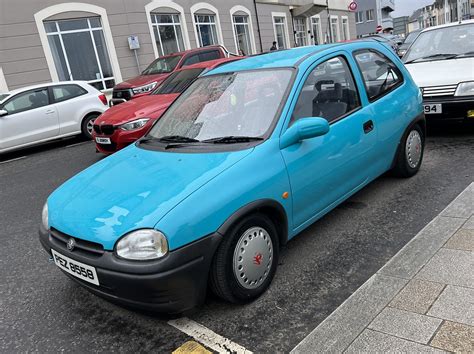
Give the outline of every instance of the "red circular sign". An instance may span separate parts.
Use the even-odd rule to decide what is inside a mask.
[[[348,7],[348,8],[350,11],[354,11],[356,10],[358,6],[356,2],[354,1],[350,3]]]
[[[383,29],[381,25],[379,25],[376,27],[376,31],[379,32],[383,30],[381,29]]]

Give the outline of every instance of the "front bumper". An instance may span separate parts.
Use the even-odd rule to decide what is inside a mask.
[[[136,141],[142,137],[146,134],[153,124],[154,120],[150,118],[150,121],[144,126],[142,128],[131,131],[125,131],[116,127],[112,135],[100,134],[94,132],[93,135],[94,142],[96,137],[110,138],[112,144],[101,144],[96,142],[96,147],[98,151],[104,154],[108,155],[120,150],[126,147]]]
[[[425,113],[427,121],[434,120],[463,120],[468,119],[474,121],[474,118],[468,118],[467,112],[474,109],[474,97],[470,96],[471,97],[442,97],[438,98],[434,97],[426,98],[423,99],[423,104],[442,104],[442,114],[427,114]]]
[[[65,244],[60,242],[41,226],[39,232],[40,243],[51,256],[51,248],[68,257],[91,266],[95,267],[99,281],[99,286],[86,282],[63,271],[69,277],[93,293],[115,303],[138,309],[170,314],[179,313],[189,310],[203,303],[205,299],[210,265],[215,251],[222,237],[219,233],[209,235],[179,249],[172,251],[162,259],[150,261],[129,261],[118,258],[110,251],[106,251],[101,255],[88,255],[83,252],[68,251]]]

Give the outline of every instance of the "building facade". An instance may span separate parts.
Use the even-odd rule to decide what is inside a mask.
[[[401,16],[399,17],[393,18],[393,34],[396,35],[406,36],[408,28],[409,16]]]
[[[382,31],[391,31],[394,27],[393,19],[391,14],[395,9],[395,0],[357,0],[358,7],[355,14],[356,22],[356,28],[357,36],[360,37],[375,34]]]
[[[347,40],[356,37],[355,16],[348,9],[349,0],[208,0],[204,2],[188,0],[81,0],[75,2],[66,2],[58,0],[0,0],[0,92],[43,82],[66,80],[85,80],[101,90],[108,90],[117,83],[137,75],[156,57],[183,50],[215,44],[222,44],[231,52],[249,55],[269,50],[274,41],[282,48]]]

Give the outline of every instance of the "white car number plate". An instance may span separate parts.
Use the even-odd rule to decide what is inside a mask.
[[[427,114],[441,114],[442,112],[442,104],[425,104],[424,107],[424,113]]]
[[[110,138],[96,137],[96,142],[100,144],[111,144],[111,142]]]
[[[99,285],[99,283],[96,271],[94,267],[85,264],[69,258],[51,249],[54,261],[57,266],[63,270],[69,273],[78,278],[93,284]]]

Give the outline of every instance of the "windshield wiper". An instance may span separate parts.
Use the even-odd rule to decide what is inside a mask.
[[[188,143],[199,142],[199,140],[192,138],[184,136],[176,135],[172,135],[170,136],[166,136],[158,138],[156,139],[163,142],[183,143]]]
[[[209,139],[203,140],[201,141],[205,143],[222,144],[228,144],[239,143],[255,141],[263,140],[264,139],[260,137],[244,136],[226,136],[222,137],[220,137]]]
[[[468,51],[470,52],[463,53],[456,55],[456,58],[463,57],[470,57],[474,56],[474,51]]]
[[[445,60],[446,59],[451,59],[456,57],[457,55],[458,54],[443,53],[440,53],[431,55],[428,56],[422,57],[405,62],[405,64],[408,64],[416,61],[423,60],[437,59],[437,58]]]

